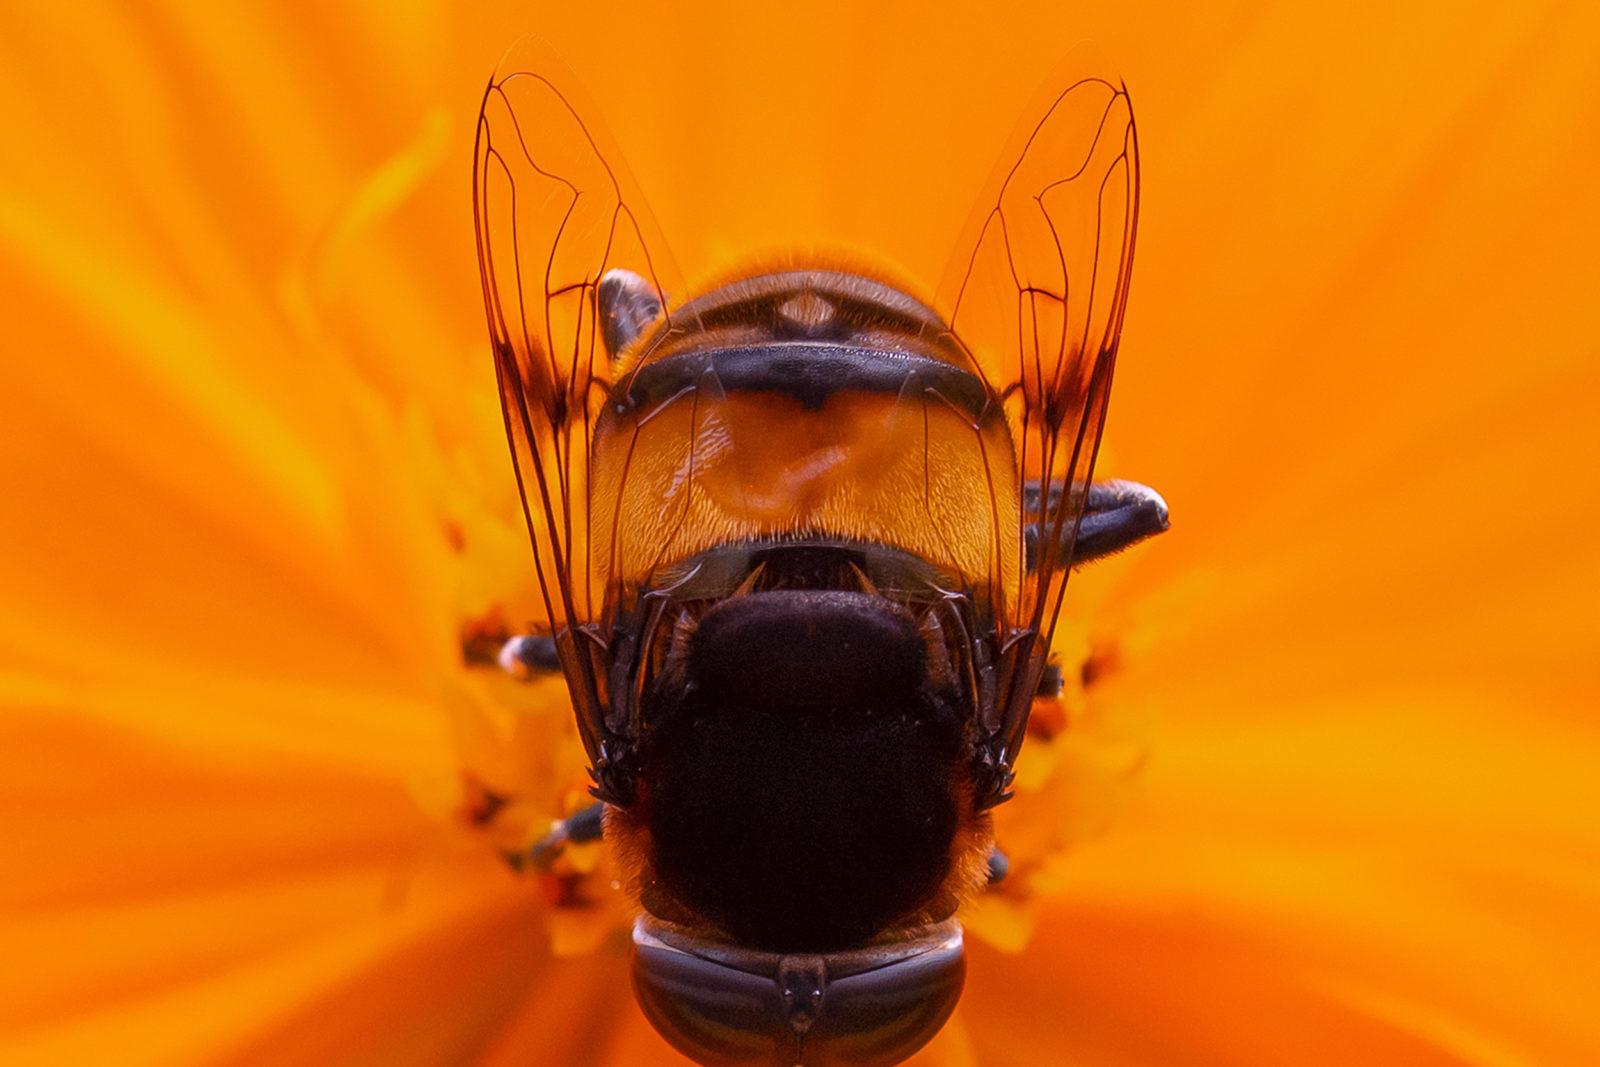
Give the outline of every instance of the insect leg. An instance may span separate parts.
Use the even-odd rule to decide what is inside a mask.
[[[537,675],[558,672],[562,669],[554,636],[520,635],[508,639],[498,652],[497,661],[502,669],[518,678],[526,678]]]
[[[1073,555],[1074,566],[1116,553],[1169,529],[1168,510],[1165,500],[1154,490],[1137,482],[1115,480],[1091,484]]]
[[[530,867],[535,870],[544,871],[549,869],[568,844],[584,843],[601,839],[604,803],[597,801],[563,820],[556,821],[549,832],[527,849],[525,853],[509,853],[506,857],[515,870]]]
[[[992,847],[990,853],[987,864],[987,884],[993,885],[1005,879],[1010,872],[1010,862],[1007,856],[997,847]]]
[[[596,291],[597,312],[604,344],[609,355],[615,359],[659,317],[662,307],[657,288],[638,274],[622,269],[613,269],[602,276]]]
[[[1114,554],[1169,529],[1168,509],[1165,501],[1155,490],[1136,482],[1120,480],[1090,483],[1071,561],[1074,567]],[[1034,568],[1038,553],[1038,525],[1031,523],[1025,529],[1026,562],[1030,571]],[[1024,489],[1026,506],[1037,515],[1038,482],[1028,482]],[[1055,509],[1060,490],[1052,489],[1045,513]]]

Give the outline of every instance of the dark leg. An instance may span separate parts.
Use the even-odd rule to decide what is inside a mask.
[[[561,671],[561,667],[554,637],[525,635],[509,638],[501,648],[498,654],[499,665],[508,672],[520,677]]]
[[[1073,560],[1075,566],[1119,552],[1139,542],[1169,529],[1168,510],[1165,501],[1152,489],[1139,483],[1118,480],[1091,484],[1084,516],[1080,524]]]
[[[529,848],[526,853],[507,854],[507,859],[515,869],[521,869],[526,866],[541,871],[548,870],[569,843],[583,843],[598,840],[602,837],[603,803],[595,802],[563,820],[558,820],[547,834]]]
[[[1090,485],[1071,561],[1074,567],[1114,554],[1169,528],[1167,505],[1160,495],[1147,486],[1132,481],[1113,480]],[[1025,531],[1026,559],[1030,570],[1036,565],[1038,533],[1036,524],[1030,524]],[[1038,482],[1029,482],[1023,490],[1030,510],[1036,508],[1039,490]],[[1051,504],[1059,495],[1059,491],[1053,491]]]
[[[655,321],[663,309],[655,287],[643,277],[626,270],[614,269],[602,276],[596,295],[597,311],[604,343],[609,355],[615,359]]]

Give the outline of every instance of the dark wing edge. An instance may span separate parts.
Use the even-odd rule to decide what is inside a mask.
[[[1002,632],[1001,666],[988,742],[998,778],[1005,779],[1022,741],[1035,689],[1047,662],[1104,422],[1129,285],[1138,210],[1138,151],[1131,103],[1120,79],[1081,71],[1105,69],[1091,49],[1079,49],[1067,62],[1067,75],[1051,80],[1002,156],[939,290],[938,308],[1006,408],[1021,479],[1040,482],[1040,492],[1019,495],[1022,533],[1032,530],[1037,550],[1007,604],[1010,632]]]
[[[610,384],[609,359],[595,311],[595,293],[603,274],[614,268],[628,269],[653,282],[663,303],[676,278],[653,221],[615,149],[557,60],[542,46],[524,41],[509,52],[486,87],[476,129],[473,177],[475,231],[485,309],[510,450],[545,605],[588,755],[597,766],[604,759],[603,680],[595,647],[604,640],[589,625],[602,615],[607,567],[606,547],[590,545],[589,453],[594,423]]]

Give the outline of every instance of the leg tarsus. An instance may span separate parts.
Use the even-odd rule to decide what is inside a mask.
[[[1077,567],[1119,552],[1169,529],[1168,506],[1156,491],[1139,483],[1122,480],[1109,480],[1090,484],[1072,556],[1072,566]],[[1030,523],[1025,530],[1026,565],[1030,572],[1036,568],[1039,554],[1039,532],[1037,524]],[[1032,512],[1039,507],[1039,482],[1028,482],[1024,488],[1025,506]],[[1052,489],[1045,510],[1055,507],[1061,496],[1059,487]]]
[[[565,819],[556,821],[547,833],[522,854],[511,854],[507,857],[514,868],[521,869],[525,866],[541,871],[548,870],[568,845],[599,840],[602,836],[604,803],[594,802]]]
[[[993,886],[1007,877],[1010,867],[1010,862],[1007,856],[997,847],[992,847],[988,860],[987,871],[987,884]]]
[[[1036,688],[1036,697],[1048,699],[1059,697],[1064,687],[1064,677],[1062,669],[1059,663],[1051,661],[1047,663],[1041,673],[1039,682]]]
[[[1073,564],[1077,566],[1122,551],[1141,541],[1166,531],[1170,525],[1166,501],[1154,490],[1135,481],[1113,480],[1091,484],[1074,549]]]
[[[501,648],[497,658],[502,669],[519,678],[527,678],[560,671],[561,667],[554,636],[520,635],[508,639]]]

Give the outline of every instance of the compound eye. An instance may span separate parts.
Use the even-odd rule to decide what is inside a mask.
[[[641,944],[636,936],[632,979],[638,1002],[653,1026],[669,1043],[696,1062],[711,1067],[758,1064],[788,1067],[796,1062],[797,1040],[788,1023],[779,990],[772,979],[750,974],[663,944]]]
[[[635,924],[633,982],[638,1001],[655,1028],[677,1049],[706,1067],[757,1065],[768,1067],[862,1067],[895,1064],[912,1055],[938,1032],[959,999],[965,969],[960,928],[953,920],[927,927],[909,940],[827,955],[766,953],[704,939],[643,917]]]
[[[964,982],[965,962],[958,928],[952,945],[935,948],[873,970],[828,982],[818,1018],[805,1040],[804,1063],[809,1066],[898,1064],[922,1047],[938,1032],[955,1008]]]

